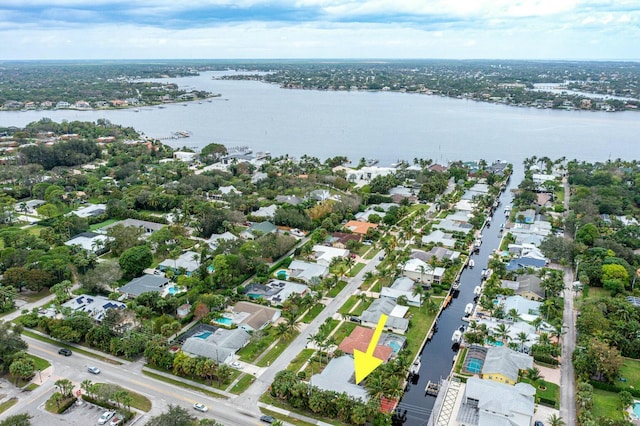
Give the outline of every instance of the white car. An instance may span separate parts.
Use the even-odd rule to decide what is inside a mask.
[[[231,367],[235,368],[236,369],[242,369],[242,364],[236,361],[231,363]]]
[[[90,367],[88,367],[88,372],[92,373],[93,374],[100,374],[100,369],[98,367],[92,366]]]
[[[204,413],[208,411],[208,407],[205,405],[201,403],[194,403],[192,407],[196,410]]]
[[[107,411],[102,414],[98,421],[98,424],[103,425],[107,423],[110,419],[114,417],[115,413],[115,411]]]

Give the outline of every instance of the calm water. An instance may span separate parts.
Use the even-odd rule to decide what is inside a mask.
[[[592,161],[620,158],[640,158],[640,146],[636,143],[640,130],[640,113],[630,112],[615,113],[543,110],[511,107],[433,96],[379,92],[330,92],[281,89],[277,86],[251,81],[233,81],[213,80],[211,76],[218,73],[205,73],[201,76],[172,80],[187,88],[195,88],[221,93],[222,97],[209,102],[167,105],[163,110],[156,107],[114,111],[37,111],[0,113],[0,126],[21,126],[46,116],[54,120],[92,120],[105,118],[115,123],[133,127],[153,137],[167,137],[174,131],[184,130],[192,132],[191,138],[167,142],[175,147],[201,147],[214,141],[228,146],[247,145],[258,151],[269,151],[274,155],[313,155],[323,159],[337,155],[345,155],[355,162],[362,157],[379,159],[382,165],[387,165],[399,159],[430,158],[442,163],[450,160],[501,159],[520,164],[523,158],[534,155],[555,158],[562,156]]]

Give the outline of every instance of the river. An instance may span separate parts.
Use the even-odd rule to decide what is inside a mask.
[[[615,112],[564,111],[514,107],[445,97],[385,92],[343,92],[282,89],[275,85],[252,81],[217,80],[211,77],[225,74],[221,72],[206,72],[196,77],[162,80],[174,82],[185,88],[195,88],[221,94],[220,98],[209,101],[169,104],[166,108],[148,107],[120,110],[84,111],[67,110],[0,112],[0,126],[22,126],[45,117],[58,121],[107,119],[114,123],[131,126],[153,137],[167,137],[176,131],[190,131],[191,138],[166,142],[173,146],[200,148],[213,141],[229,146],[248,145],[256,151],[269,151],[274,155],[313,155],[323,160],[336,155],[344,155],[356,162],[362,157],[379,159],[381,165],[388,165],[400,159],[429,158],[442,164],[452,160],[502,159],[519,165],[524,158],[532,156],[600,161],[618,158],[640,158],[640,146],[637,142],[640,126],[640,112]]]
[[[426,425],[434,405],[436,397],[425,395],[425,387],[429,381],[438,382],[448,376],[453,365],[453,358],[456,353],[452,348],[452,334],[462,325],[468,326],[461,319],[464,315],[464,309],[467,304],[473,302],[474,296],[473,291],[475,287],[481,283],[481,270],[487,268],[489,256],[498,248],[500,241],[500,225],[505,223],[506,219],[503,211],[504,207],[511,204],[512,196],[510,189],[517,185],[522,176],[518,177],[512,176],[509,186],[500,196],[501,204],[496,210],[490,227],[482,231],[483,238],[479,253],[471,256],[475,263],[474,269],[466,268],[460,276],[460,287],[459,296],[453,299],[447,308],[442,311],[437,323],[437,331],[432,338],[424,347],[421,353],[421,367],[417,384],[410,384],[398,407],[401,413],[407,410],[406,419],[402,426],[422,426]]]

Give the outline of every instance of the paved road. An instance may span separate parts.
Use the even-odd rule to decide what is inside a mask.
[[[374,271],[376,267],[380,262],[378,257],[385,252],[381,251],[372,259],[365,266],[355,277],[347,279],[347,285],[325,308],[312,322],[301,331],[297,338],[293,340],[289,346],[259,378],[240,396],[234,399],[234,403],[250,412],[258,412],[257,404],[260,397],[268,388],[278,372],[285,369],[290,363],[306,346],[308,336],[317,332],[320,326],[324,323],[326,319],[332,317],[350,296],[353,295],[362,283],[364,275],[370,271]]]
[[[44,411],[44,403],[54,391],[54,382],[61,378],[71,379],[78,388],[82,381],[87,379],[97,382],[113,383],[146,396],[152,401],[153,406],[150,412],[145,414],[139,424],[144,424],[148,419],[165,411],[169,404],[176,404],[188,409],[197,417],[202,418],[206,417],[215,419],[226,426],[264,425],[259,421],[259,413],[256,407],[249,413],[244,413],[233,401],[209,397],[201,393],[159,381],[144,375],[141,371],[142,364],[138,362],[117,366],[77,353],[67,358],[57,354],[58,347],[23,335],[29,346],[29,352],[48,360],[53,367],[51,376],[43,376],[43,384],[26,397],[21,397],[20,402],[3,414],[11,415],[27,411],[34,416],[32,422],[37,425],[52,425],[57,424],[87,426],[87,419],[78,412],[57,416]],[[193,402],[202,402],[210,408],[209,414],[199,413],[192,409]],[[87,373],[87,366],[97,366],[102,370],[98,376]],[[94,415],[96,422],[99,415],[97,411]]]

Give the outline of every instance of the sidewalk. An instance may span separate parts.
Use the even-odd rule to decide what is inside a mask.
[[[286,416],[312,424],[320,426],[331,426],[331,424],[305,416],[283,409],[278,407],[260,402],[258,402],[258,407],[264,408]]]
[[[234,394],[200,383],[184,378],[158,370],[152,369],[145,366],[142,368],[142,372],[147,372],[152,373],[156,375],[162,376],[172,380],[184,383],[189,385],[206,391],[215,393],[220,394],[221,397],[234,398],[238,396]]]

